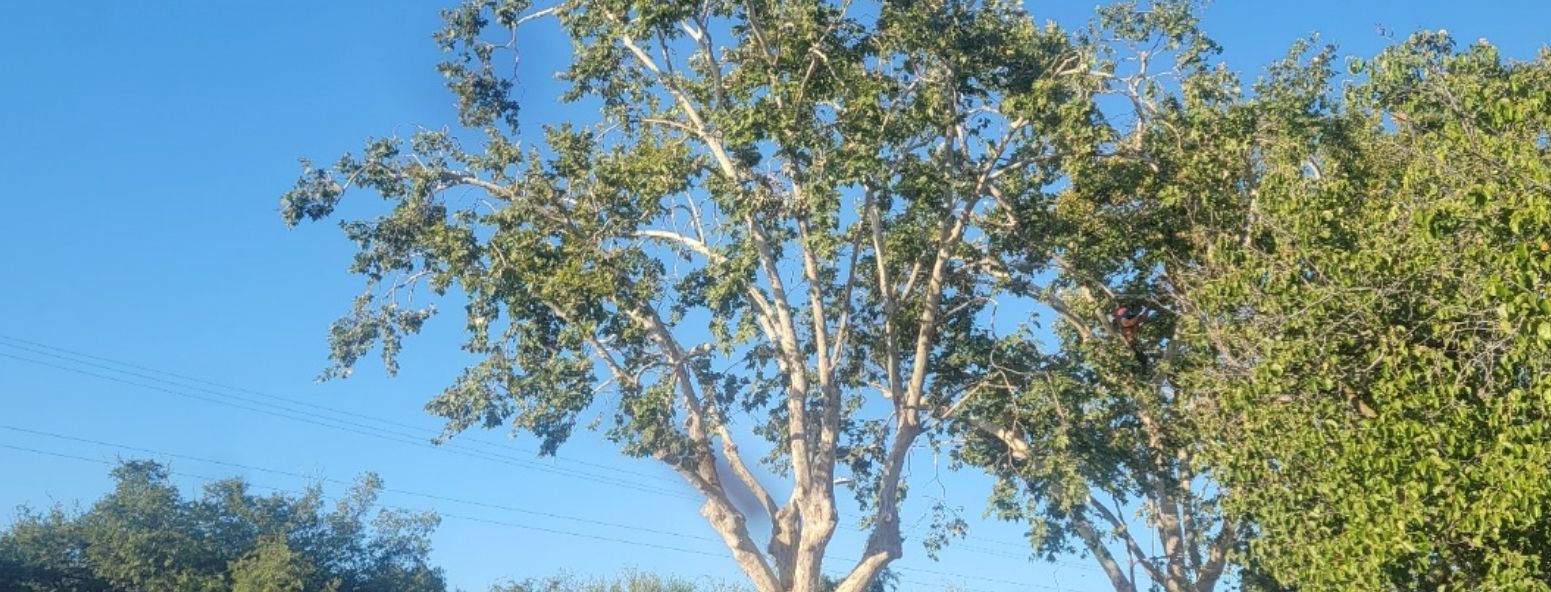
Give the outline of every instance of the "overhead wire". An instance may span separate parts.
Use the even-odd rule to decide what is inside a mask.
[[[351,485],[349,481],[247,464],[201,457],[115,443],[90,438],[86,438],[8,425],[0,424],[0,429],[20,433],[101,446],[171,458],[223,466],[249,471],[260,472],[327,483]],[[708,537],[605,521],[555,513],[527,509],[513,506],[384,486],[381,491],[404,495],[543,517],[688,539],[720,543],[719,539]]]
[[[302,399],[273,394],[246,387],[222,383],[175,372],[61,347],[0,333],[0,345],[103,369],[184,388],[193,388],[186,384],[111,367],[106,364],[169,377],[188,383],[255,396],[288,404],[414,431],[422,430],[423,427],[401,421],[319,404]],[[553,457],[558,461],[659,480],[677,484],[681,482],[675,478],[557,455]],[[467,443],[498,449],[502,452],[520,452],[538,455],[538,451],[473,439]],[[198,388],[194,390],[217,394],[207,388]],[[244,396],[241,400],[252,401]]]
[[[402,431],[388,430],[314,413],[263,403],[246,398],[214,393],[201,394],[185,386],[172,387],[146,383],[0,351],[1,357],[72,373],[224,406],[383,440],[440,451],[447,453],[605,484],[694,501],[701,499],[684,492],[610,476],[600,475],[572,468],[558,467],[455,445],[437,445]],[[52,357],[85,365],[102,366],[56,356]],[[26,350],[37,355],[52,356],[45,352]],[[0,346],[27,349],[1,342]],[[127,372],[104,368],[109,371],[135,375]],[[234,398],[245,402],[233,402],[227,398]]]
[[[665,545],[643,541],[630,540],[519,523],[431,510],[431,512],[441,517],[491,524],[562,535],[686,553],[725,558],[725,554]],[[114,465],[111,461],[8,444],[0,443],[0,448],[108,465]],[[180,471],[168,470],[169,474],[201,480],[209,483],[227,480]],[[252,487],[297,495],[304,495],[305,491],[248,483]],[[392,505],[381,505],[386,509],[413,512],[428,512],[424,509]]]
[[[711,557],[726,558],[725,552],[714,552],[613,537],[468,515],[385,504],[382,508],[412,512],[432,512],[440,517],[526,530]],[[0,426],[16,432],[53,436],[111,447],[162,455],[171,458],[179,458],[295,477],[312,478],[298,473],[201,458],[137,447],[119,445],[11,426]],[[1016,586],[1023,589],[1032,588],[1062,591],[1070,589],[1032,583],[913,567],[897,567],[895,572],[914,573]],[[30,453],[112,466],[115,462],[90,457],[4,443],[0,443],[0,448]],[[169,474],[195,479],[210,483],[226,480],[177,470],[168,470]],[[296,495],[305,495],[301,491],[246,482],[248,486]],[[599,521],[589,521],[603,526],[631,528],[624,525]],[[405,490],[383,487],[384,492],[408,494]],[[990,592],[957,585],[958,589],[976,592]],[[857,560],[833,555],[832,559],[853,562]],[[691,535],[679,535],[689,538],[710,539]],[[446,501],[469,502],[446,497]],[[664,531],[656,531],[660,534],[674,534]]]
[[[436,445],[405,432],[392,430],[380,434],[377,427],[235,395],[155,377],[144,373],[154,373],[201,385],[249,394],[264,398],[397,427],[420,429],[411,424],[317,404],[114,359],[0,333],[0,346],[168,385],[174,388],[142,383],[114,376],[15,355],[0,351],[0,356],[32,364],[174,395],[380,439],[445,451],[463,456],[595,482],[699,502],[700,497],[614,477],[600,476],[573,469],[554,467],[453,445]],[[561,461],[592,466],[604,470],[662,479],[663,477],[570,458],[556,458]],[[1027,551],[1028,545],[970,536],[969,540]],[[1013,554],[980,547],[979,552],[989,555],[1018,559]],[[1098,572],[1097,566],[1059,560],[1054,562]],[[126,371],[106,364],[122,366],[143,372]],[[236,399],[240,404],[213,396]],[[975,549],[970,545],[962,545],[966,549]],[[475,440],[479,444],[496,445]],[[191,393],[176,389],[195,390]]]

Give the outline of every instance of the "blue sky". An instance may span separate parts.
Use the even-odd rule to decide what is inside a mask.
[[[370,363],[348,381],[312,382],[325,361],[325,327],[347,306],[359,283],[345,272],[352,248],[331,224],[285,229],[276,212],[277,197],[294,181],[299,155],[327,162],[367,138],[455,122],[452,105],[433,66],[442,56],[428,38],[438,24],[435,1],[10,3],[0,24],[0,251],[8,256],[0,298],[0,489],[0,508],[94,499],[110,486],[104,461],[140,453],[45,433],[160,451],[178,472],[209,476],[246,475],[256,484],[298,490],[310,479],[347,480],[363,470],[379,471],[391,489],[384,502],[444,512],[434,558],[462,588],[481,591],[497,580],[555,573],[608,574],[628,566],[689,576],[738,577],[681,484],[654,464],[624,459],[589,433],[580,435],[557,459],[535,459],[532,441],[507,442],[501,433],[468,433],[445,450],[422,445],[440,426],[420,410],[424,401],[457,373],[457,321],[434,323],[408,346],[400,376],[390,380]],[[1540,2],[1220,2],[1206,11],[1205,29],[1225,47],[1229,66],[1252,74],[1296,38],[1316,31],[1347,53],[1369,55],[1385,43],[1380,27],[1400,37],[1421,27],[1448,29],[1464,42],[1485,36],[1511,57],[1528,58],[1550,40],[1551,4]],[[1055,564],[1023,562],[1017,527],[972,521],[973,537],[933,564],[914,547],[899,564],[908,590],[950,583],[992,592],[1034,588],[1102,590],[1102,575],[1076,556]],[[542,32],[524,40],[525,122],[566,119],[546,75],[564,59],[566,47]],[[981,510],[985,483],[972,475],[943,477],[971,519]],[[1031,2],[1033,14],[1074,26],[1088,16],[1088,2]],[[833,555],[853,558],[861,544],[853,532],[839,537]],[[907,522],[925,515],[925,503],[908,507]],[[344,416],[272,397],[345,411]],[[929,456],[913,470],[931,476]],[[183,476],[178,483],[193,489],[199,479]],[[618,524],[683,535],[626,530]]]

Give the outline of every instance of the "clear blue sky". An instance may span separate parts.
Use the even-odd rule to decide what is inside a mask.
[[[622,458],[586,433],[561,451],[566,460],[535,460],[531,441],[506,442],[500,434],[468,433],[452,451],[360,434],[393,430],[423,441],[440,427],[420,406],[458,371],[456,321],[435,323],[409,346],[399,378],[388,379],[371,363],[346,382],[312,383],[325,358],[324,330],[355,293],[358,281],[345,273],[352,248],[330,224],[285,230],[276,213],[277,196],[294,180],[298,155],[328,161],[366,138],[454,122],[452,107],[433,67],[441,55],[429,40],[439,3],[402,1],[108,2],[9,2],[0,25],[0,247],[7,260],[0,291],[0,425],[284,471],[276,474],[165,456],[177,471],[209,476],[246,475],[256,484],[299,490],[309,477],[345,480],[364,470],[379,471],[390,488],[553,514],[546,516],[394,492],[384,496],[388,504],[437,509],[448,516],[436,536],[434,558],[458,587],[481,591],[498,579],[546,575],[565,568],[584,574],[611,574],[626,566],[685,575],[738,578],[681,485],[663,468]],[[1226,47],[1225,61],[1253,74],[1297,37],[1317,31],[1348,53],[1369,55],[1384,43],[1379,25],[1402,36],[1421,27],[1448,29],[1464,42],[1485,36],[1512,57],[1529,58],[1550,38],[1551,2],[1320,2],[1221,2],[1207,11],[1205,29]],[[1018,528],[971,520],[974,537],[932,564],[914,547],[899,564],[908,590],[937,588],[943,581],[995,592],[1035,588],[1103,590],[1103,578],[1086,560],[1030,564],[1020,558]],[[0,447],[0,508],[94,499],[110,487],[104,464]],[[565,119],[545,71],[565,57],[566,46],[543,34],[525,38],[525,119],[530,122]],[[0,444],[104,461],[141,453],[0,428]],[[272,407],[278,402],[253,393],[276,395],[397,423],[392,427],[354,416],[324,427]],[[972,476],[946,476],[970,519],[982,509],[985,481]],[[1092,9],[1088,2],[1031,2],[1035,16],[1079,24]],[[933,470],[923,456],[909,518],[922,516]],[[678,537],[563,519],[563,515],[684,534]],[[833,555],[853,558],[861,544],[854,533],[839,538]],[[248,392],[156,374],[146,368],[183,374]],[[71,357],[11,337],[103,358]],[[604,540],[647,541],[673,550]],[[281,402],[309,414],[340,415]],[[200,481],[180,476],[179,483],[192,490]],[[493,463],[491,451],[515,460]]]

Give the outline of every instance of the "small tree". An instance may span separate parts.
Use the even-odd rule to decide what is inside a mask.
[[[348,187],[376,191],[392,205],[386,214],[342,225],[359,247],[353,270],[366,278],[366,290],[332,330],[334,375],[344,375],[376,345],[391,373],[402,335],[416,332],[434,311],[408,304],[417,283],[464,302],[469,351],[482,357],[427,407],[448,419],[446,437],[472,426],[511,425],[539,437],[547,454],[566,440],[584,409],[604,409],[608,435],[626,454],[664,461],[706,500],[701,511],[754,586],[763,592],[821,590],[823,556],[841,516],[835,493],[837,472],[847,469],[870,531],[862,556],[837,586],[840,592],[862,592],[901,551],[900,512],[909,452],[944,413],[985,380],[994,338],[987,329],[987,304],[1017,285],[985,257],[1009,218],[1037,227],[1061,154],[1091,132],[1094,115],[1086,55],[1060,29],[1036,27],[1014,2],[932,0],[868,6],[818,1],[568,1],[540,11],[519,0],[470,2],[448,12],[438,41],[457,56],[441,66],[459,106],[460,121],[480,138],[474,150],[449,131],[369,142],[362,156],[345,156],[330,170],[308,168],[281,204],[287,224],[329,216]],[[564,98],[602,104],[595,120],[555,122],[538,138],[519,135],[508,61],[520,28],[553,16],[574,45]],[[790,479],[788,491],[768,489],[739,448],[735,420],[773,446],[772,465]],[[739,508],[728,489],[752,490],[758,507]],[[751,510],[773,524],[766,538],[750,529]]]
[[[365,523],[382,484],[369,474],[330,511],[325,511],[321,490],[315,486],[300,496],[254,496],[240,478],[208,484],[202,497],[186,501],[169,481],[168,469],[152,461],[126,461],[113,471],[117,487],[77,517],[57,508],[42,515],[24,511],[0,537],[0,589],[35,591],[198,590],[314,590],[330,592],[362,592],[370,590],[445,591],[441,571],[428,564],[430,530],[437,524],[434,516],[386,509],[378,513],[380,529]]]

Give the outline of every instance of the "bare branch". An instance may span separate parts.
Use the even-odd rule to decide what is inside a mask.
[[[725,257],[713,251],[702,241],[671,231],[651,229],[645,229],[634,232],[639,237],[662,240],[678,244],[694,252],[704,256],[713,263],[722,263],[726,261]]]
[[[1231,550],[1237,543],[1237,523],[1231,518],[1225,518],[1219,526],[1219,532],[1210,545],[1207,560],[1197,573],[1196,592],[1212,592],[1216,583],[1224,571],[1227,559]]]
[[[1122,540],[1133,560],[1134,564],[1141,565],[1149,578],[1155,582],[1166,583],[1168,579],[1163,571],[1159,570],[1152,562],[1152,558],[1140,546],[1131,534],[1124,521],[1107,508],[1090,497],[1089,503],[1084,506],[1095,510],[1112,528],[1112,532]]]

